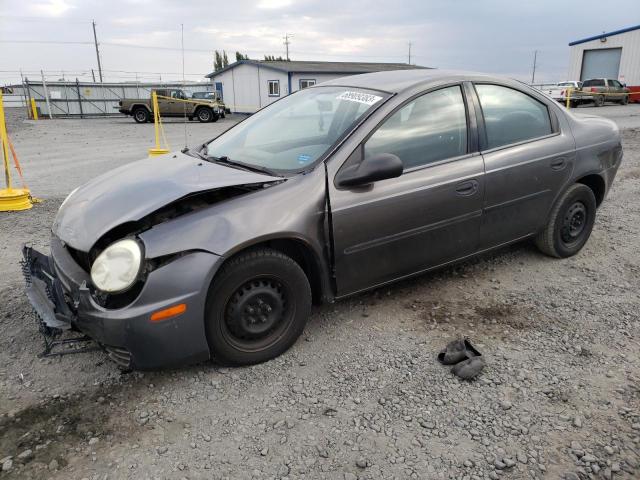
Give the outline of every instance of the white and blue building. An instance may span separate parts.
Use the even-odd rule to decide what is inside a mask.
[[[616,79],[625,84],[633,91],[640,91],[640,25],[636,25],[614,31],[598,34],[569,43],[570,49],[569,75],[567,80],[584,80],[592,78],[607,78]],[[640,95],[633,95],[630,101],[640,101]]]
[[[232,111],[238,113],[252,113],[282,97],[301,89],[309,87],[319,83],[344,76],[390,70],[426,68],[402,63],[331,62],[303,61],[278,61],[242,60],[233,63],[222,69],[207,75],[218,94]]]

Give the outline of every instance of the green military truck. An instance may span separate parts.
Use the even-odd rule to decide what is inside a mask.
[[[191,120],[196,119],[201,122],[215,122],[220,118],[225,116],[225,107],[223,103],[216,98],[206,99],[208,98],[200,99],[189,98],[183,90],[179,89],[158,89],[154,90],[158,97],[158,108],[161,117],[181,117],[185,116]],[[126,115],[131,115],[137,123],[142,123],[153,121],[153,111],[152,98],[145,99],[120,99],[118,108],[120,112]]]

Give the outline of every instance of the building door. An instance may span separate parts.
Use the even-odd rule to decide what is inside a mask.
[[[215,89],[216,95],[220,100],[224,101],[223,92],[223,86],[222,82],[215,82]]]
[[[606,49],[585,50],[583,53],[582,67],[580,80],[585,80],[595,78],[608,78],[617,79],[619,75],[619,71],[622,48],[610,48]]]

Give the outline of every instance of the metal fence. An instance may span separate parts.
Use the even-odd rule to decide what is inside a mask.
[[[35,82],[26,79],[22,86],[13,86],[14,95],[21,95],[27,103],[34,99],[41,116],[58,117],[87,117],[121,115],[118,110],[120,100],[124,98],[151,98],[151,90],[165,88],[175,88],[182,89],[189,95],[195,92],[213,91],[212,85],[205,83],[134,83],[130,82],[122,83],[105,83],[73,81]]]

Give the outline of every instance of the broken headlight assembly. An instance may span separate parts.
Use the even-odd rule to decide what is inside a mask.
[[[125,291],[137,281],[142,265],[142,250],[140,244],[134,239],[129,238],[114,242],[102,251],[93,263],[91,269],[91,279],[96,288],[103,292],[110,293],[116,293]]]

